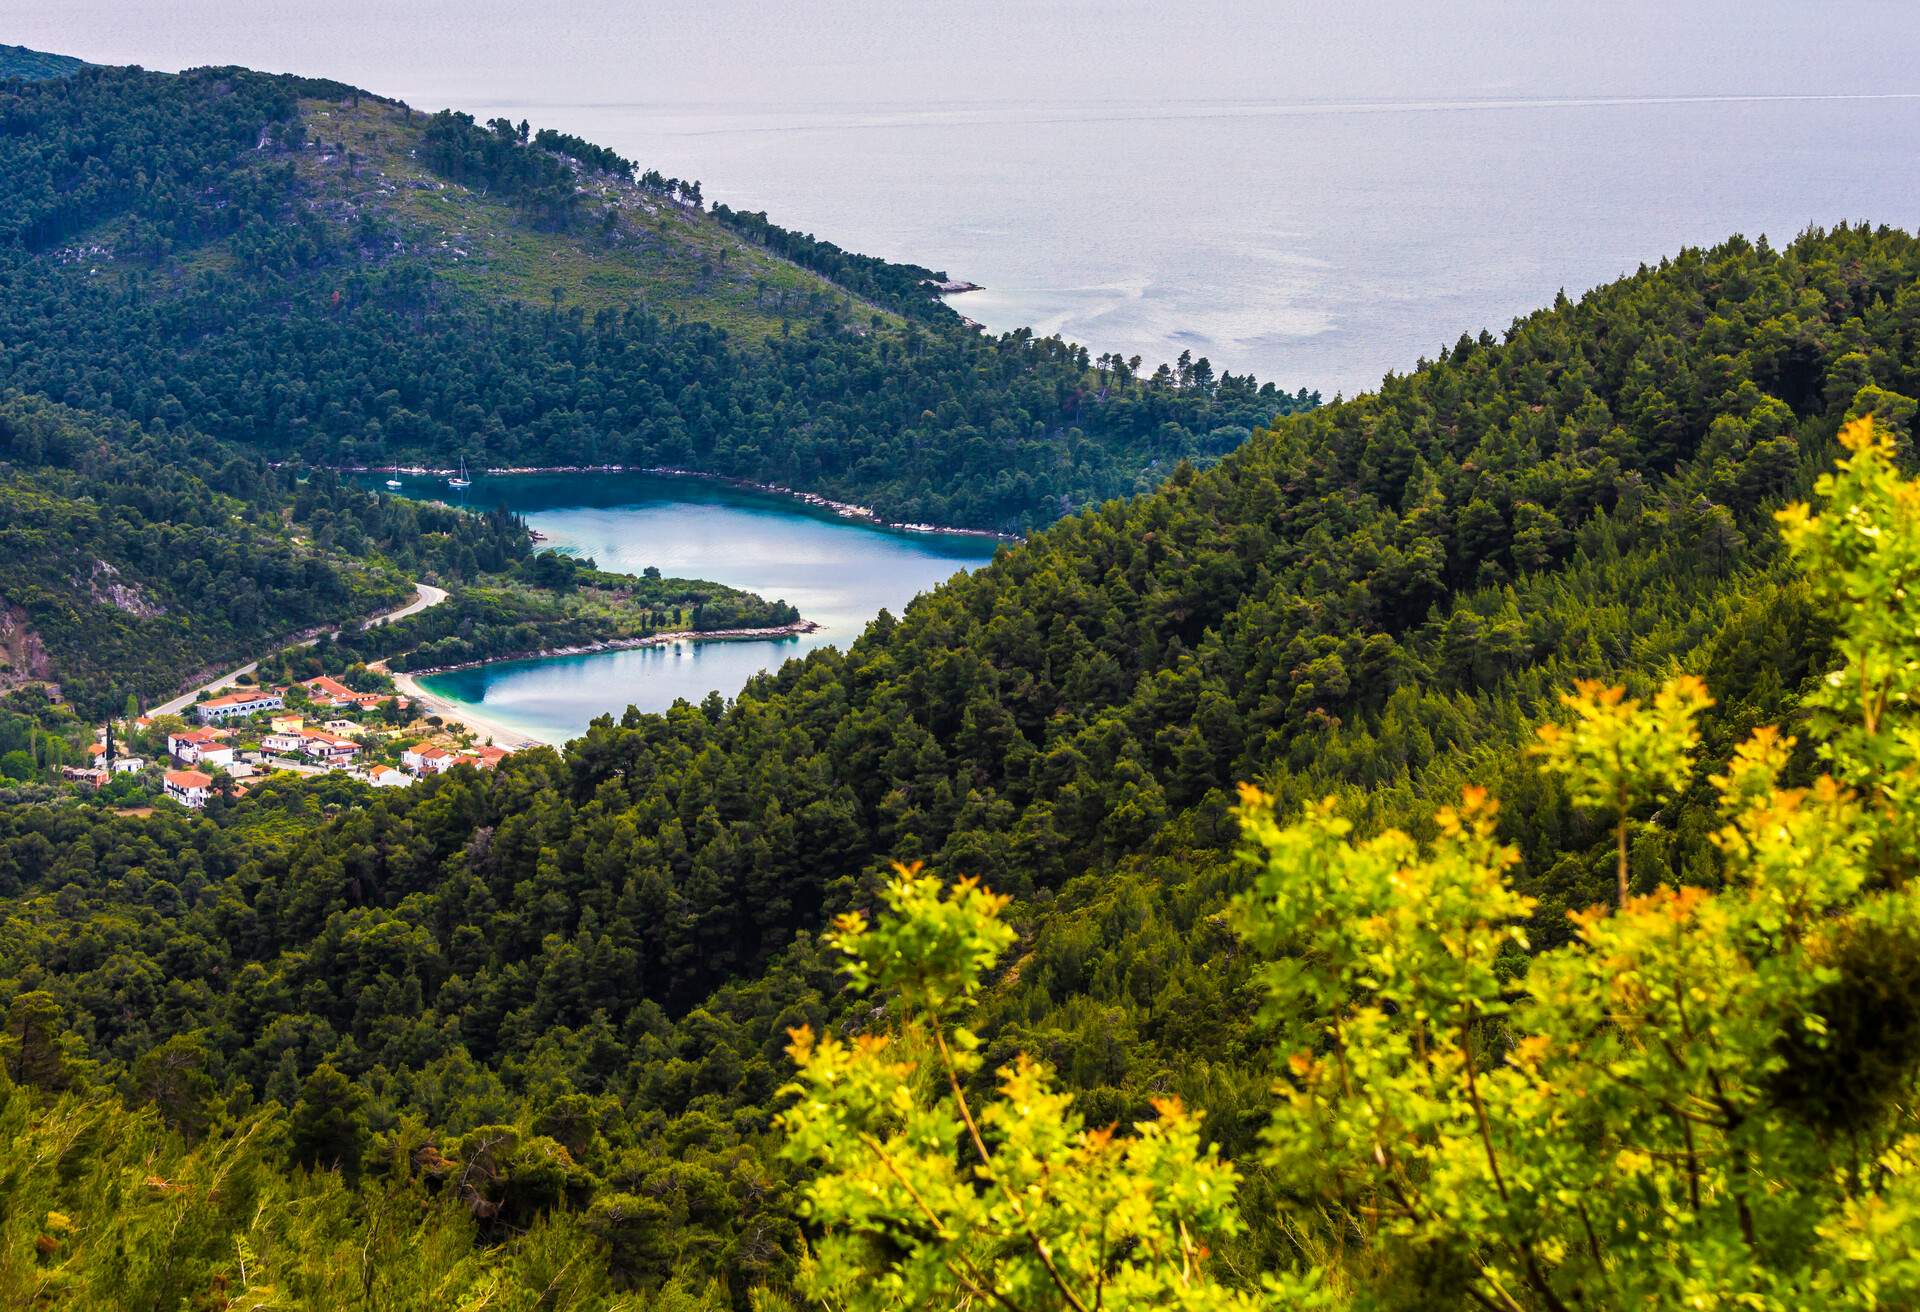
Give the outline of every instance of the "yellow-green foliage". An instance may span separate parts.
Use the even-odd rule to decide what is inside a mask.
[[[904,1021],[896,1033],[858,1036],[852,1043],[796,1029],[789,1051],[802,1072],[795,1105],[782,1115],[789,1158],[822,1165],[804,1209],[828,1228],[801,1280],[803,1290],[829,1306],[850,1308],[937,1307],[1125,1307],[1252,1308],[1256,1301],[1209,1278],[1207,1239],[1237,1231],[1235,1170],[1200,1145],[1198,1120],[1173,1099],[1157,1102],[1158,1119],[1134,1126],[1131,1136],[1082,1124],[1045,1065],[1023,1058],[999,1073],[997,1095],[975,1110],[961,1083],[978,1069],[977,1038],[949,1020],[969,999],[1013,933],[998,917],[1006,902],[964,879],[944,896],[938,880],[902,866],[884,894],[892,914],[875,927],[858,914],[843,917],[830,940],[847,954],[856,987],[880,987],[895,997]]]
[[[1209,1267],[1205,1240],[1238,1229],[1234,1169],[1203,1148],[1178,1107],[1126,1138],[1084,1128],[1035,1062],[1012,1063],[976,1128],[961,1089],[974,1059],[959,1007],[1006,942],[996,898],[967,883],[943,899],[934,880],[905,872],[888,893],[892,919],[841,927],[857,981],[899,991],[895,1028],[848,1042],[796,1032],[797,1099],[784,1118],[791,1156],[822,1168],[807,1197],[822,1234],[807,1290],[834,1306],[1058,1309],[1329,1305],[1506,1309],[1912,1307],[1920,1297],[1920,1158],[1913,1052],[1835,1049],[1829,1026],[1878,953],[1920,952],[1920,898],[1906,876],[1920,856],[1909,804],[1920,781],[1919,679],[1920,486],[1897,476],[1890,442],[1860,420],[1843,435],[1851,456],[1820,486],[1827,507],[1783,512],[1787,541],[1842,628],[1842,664],[1819,699],[1827,772],[1803,788],[1786,782],[1795,741],[1768,727],[1754,732],[1719,775],[1721,887],[1662,888],[1577,914],[1572,943],[1528,957],[1524,922],[1534,905],[1508,882],[1519,855],[1497,837],[1498,802],[1477,788],[1438,814],[1430,845],[1393,830],[1359,841],[1329,802],[1283,824],[1268,798],[1248,789],[1238,810],[1252,882],[1235,909],[1244,943],[1262,957],[1275,1043],[1275,1105],[1261,1160],[1302,1254],[1293,1270],[1258,1275]],[[1626,818],[1634,803],[1679,791],[1694,774],[1703,686],[1677,675],[1647,709],[1614,690],[1585,686],[1570,700],[1574,723],[1543,735],[1544,767],[1568,777],[1578,800]]]

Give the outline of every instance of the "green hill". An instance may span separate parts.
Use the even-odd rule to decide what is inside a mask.
[[[215,467],[189,447],[147,434],[129,425],[18,397],[0,401],[0,593],[9,635],[0,688],[51,679],[91,715],[118,711],[130,694],[149,701],[172,695],[188,674],[216,663],[240,663],[299,630],[359,618],[411,596],[412,583],[389,564],[314,539],[322,524],[298,513],[280,477],[242,461]]]
[[[1207,1111],[1203,1134],[1244,1167],[1252,1228],[1217,1255],[1230,1272],[1288,1268],[1350,1238],[1309,1232],[1254,1159],[1272,1079],[1257,1032],[1254,961],[1220,913],[1248,873],[1234,858],[1228,790],[1250,779],[1291,807],[1328,794],[1365,831],[1396,823],[1420,834],[1469,781],[1505,798],[1498,835],[1519,849],[1534,945],[1564,941],[1569,911],[1611,898],[1614,833],[1523,760],[1520,748],[1574,677],[1599,676],[1643,690],[1677,668],[1704,675],[1715,692],[1698,773],[1630,847],[1631,886],[1717,884],[1723,869],[1707,776],[1754,724],[1794,720],[1801,690],[1830,662],[1828,630],[1780,550],[1770,512],[1830,463],[1841,418],[1871,409],[1909,442],[1920,378],[1920,242],[1901,232],[1841,228],[1777,249],[1740,240],[1693,252],[1522,320],[1504,340],[1472,336],[1378,392],[1280,421],[1209,470],[1181,472],[1158,492],[1070,517],[862,635],[755,681],[734,703],[600,722],[565,756],[526,752],[487,776],[463,770],[322,821],[297,787],[259,795],[219,818],[140,820],[39,807],[0,811],[0,884],[18,928],[0,940],[0,979],[18,998],[8,1032],[32,1037],[33,1106],[80,1082],[103,1091],[57,1105],[111,1119],[115,1084],[192,1136],[203,1117],[232,1137],[264,1101],[293,1109],[257,1123],[284,1149],[209,1137],[199,1154],[239,1153],[261,1198],[335,1187],[286,1166],[340,1167],[342,1191],[299,1240],[261,1209],[220,1214],[145,1285],[92,1257],[100,1288],[159,1302],[236,1275],[233,1234],[279,1245],[288,1280],[319,1290],[318,1252],[383,1245],[395,1198],[414,1198],[444,1250],[383,1269],[395,1305],[427,1305],[450,1252],[572,1307],[609,1307],[622,1289],[659,1306],[761,1307],[793,1278],[803,1229],[773,1126],[792,1025],[846,1035],[876,1023],[871,1004],[847,999],[818,935],[831,915],[869,905],[891,859],[920,860],[1011,893],[1019,942],[983,1001],[983,1073],[1027,1051],[1054,1064],[1091,1126],[1140,1120],[1170,1094]]]
[[[41,79],[62,77],[88,66],[85,62],[73,57],[37,51],[21,46],[0,44],[0,78]]]
[[[687,468],[789,486],[872,506],[889,519],[1025,531],[1087,504],[1151,487],[1184,460],[1208,464],[1264,423],[1316,400],[1186,360],[1157,372],[1024,332],[989,339],[970,330],[922,286],[936,271],[872,260],[696,197],[697,184],[662,177],[571,136],[448,113],[424,115],[342,85],[224,68],[170,76],[117,68],[0,89],[0,276],[0,383],[157,426],[186,426],[256,452],[337,465],[402,460],[483,467],[604,463]]]
[[[52,682],[81,714],[95,718],[120,711],[130,696],[148,704],[178,692],[189,676],[268,655],[281,642],[308,631],[350,623],[408,600],[423,576],[453,589],[450,604],[366,633],[350,632],[330,648],[336,668],[353,658],[422,666],[685,627],[716,628],[789,623],[793,609],[711,582],[607,575],[552,554],[533,559],[524,525],[504,514],[473,515],[433,503],[378,497],[321,472],[306,474],[214,450],[194,435],[158,434],[30,397],[0,398],[0,693]]]

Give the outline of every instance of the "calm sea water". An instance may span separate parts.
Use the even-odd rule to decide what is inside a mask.
[[[670,577],[712,579],[790,603],[822,627],[812,634],[772,641],[719,641],[492,664],[424,679],[428,687],[530,737],[561,743],[581,733],[596,715],[621,713],[629,705],[659,712],[681,698],[696,702],[715,689],[731,697],[755,674],[828,643],[845,647],[882,608],[898,614],[915,595],[991,558],[996,544],[974,536],[892,532],[807,508],[789,499],[737,491],[713,483],[634,474],[479,476],[459,500],[478,508],[504,504],[522,515],[558,551],[593,558],[601,567],[635,574],[653,565]],[[403,478],[403,494],[456,500],[441,480]]]
[[[1188,349],[1225,369],[1331,394],[1363,390],[1457,340],[1695,245],[1737,233],[1783,242],[1807,227],[1855,219],[1920,228],[1920,79],[1913,71],[1920,7],[1883,0],[1654,0],[1425,3],[1104,0],[1099,6],[1004,0],[902,6],[895,0],[559,0],[537,7],[510,0],[340,0],[325,13],[272,0],[10,0],[0,40],[166,70],[222,62],[339,78],[427,109],[447,106],[581,133],[663,173],[702,180],[706,195],[866,253],[924,264],[985,285],[955,307],[996,331],[1031,326],[1155,364]],[[561,545],[612,565],[711,578],[790,600],[828,627],[810,640],[633,653],[496,668],[445,679],[444,688],[543,738],[577,732],[594,713],[737,689],[754,670],[820,642],[846,642],[867,618],[985,556],[980,542],[903,537],[709,489],[588,479],[522,480],[474,488],[474,499],[500,494]]]
[[[1920,99],[1640,99],[1211,104],[1130,102],[1061,106],[764,108],[504,103],[482,106],[480,112],[561,124],[674,175],[702,178],[706,194],[862,251],[925,264],[986,286],[953,300],[956,309],[998,331],[1025,325],[1155,363],[1189,349],[1225,369],[1349,396],[1482,327],[1499,332],[1564,289],[1572,295],[1680,250],[1738,233],[1783,242],[1807,227],[1860,219],[1914,228],[1920,219]]]
[[[997,331],[1028,325],[1156,364],[1186,349],[1286,386],[1352,394],[1457,340],[1696,244],[1857,220],[1920,227],[1919,6],[1882,0],[1615,0],[1457,0],[1453,3],[1229,0],[1110,0],[1098,5],[991,0],[903,5],[894,0],[559,0],[537,7],[510,0],[340,0],[326,11],[265,0],[8,0],[0,39],[161,69],[226,62],[343,79],[430,110],[445,106],[577,132],[671,175],[703,180],[706,195],[862,252],[924,264],[985,285],[956,306]]]

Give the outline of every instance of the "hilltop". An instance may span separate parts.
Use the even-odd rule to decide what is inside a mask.
[[[344,465],[399,460],[484,467],[607,463],[685,468],[796,489],[874,508],[885,519],[1024,533],[1077,508],[1153,486],[1184,461],[1209,464],[1275,416],[1310,407],[1316,399],[1185,359],[1157,370],[1023,332],[992,339],[971,330],[932,294],[944,271],[871,259],[702,198],[697,183],[668,178],[569,134],[445,112],[427,115],[342,84],[223,68],[169,75],[91,67],[70,78],[1,86],[0,236],[0,383],[150,424],[190,425],[210,438],[274,456]]]
[[[86,62],[74,57],[38,51],[21,46],[0,44],[0,78],[39,79],[61,77],[87,67]]]
[[[828,307],[866,320],[868,328],[899,329],[902,318],[738,236],[711,214],[659,189],[643,188],[628,170],[592,168],[557,151],[547,151],[562,198],[535,215],[484,168],[473,170],[467,183],[449,177],[443,146],[466,125],[362,94],[340,100],[302,98],[297,110],[308,139],[292,157],[300,185],[294,191],[300,209],[342,233],[360,233],[377,226],[391,232],[391,246],[360,240],[355,255],[367,262],[416,257],[450,286],[475,297],[514,301],[547,311],[557,305],[589,315],[639,306],[670,310],[681,318],[710,324],[744,340],[765,339],[796,320],[816,320]],[[234,258],[228,243],[209,258]],[[922,292],[932,312],[944,308]]]

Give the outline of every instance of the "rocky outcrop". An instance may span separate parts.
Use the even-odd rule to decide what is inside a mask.
[[[53,667],[41,638],[29,627],[27,613],[0,600],[0,688],[15,688],[27,683],[50,679]]]
[[[94,600],[141,618],[154,618],[166,614],[166,608],[152,599],[140,587],[119,581],[119,572],[111,563],[95,559],[88,582]]]

